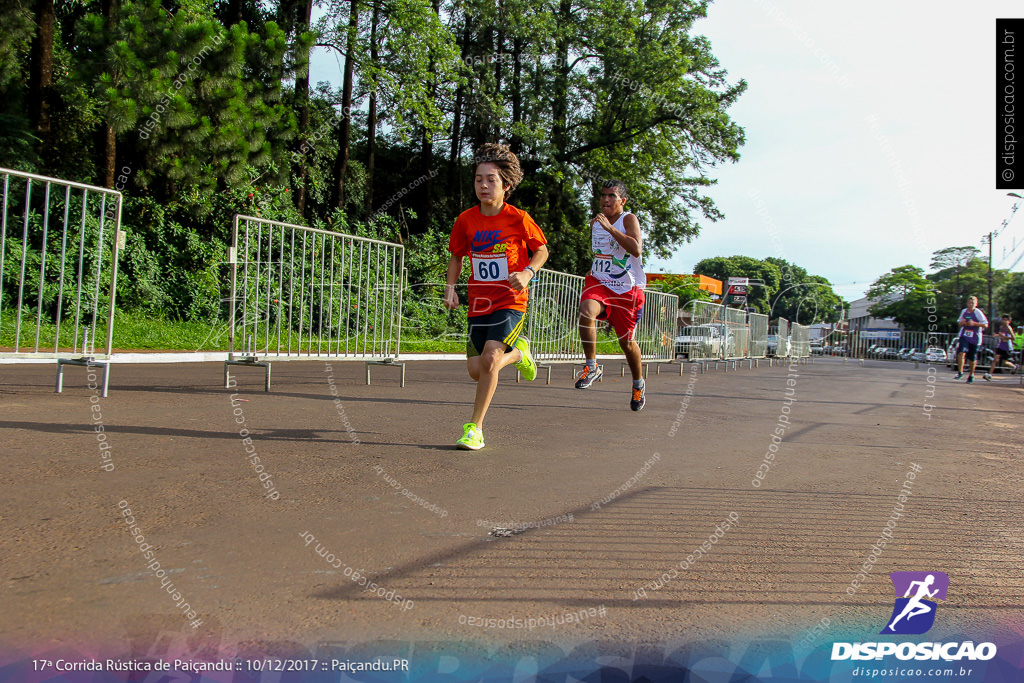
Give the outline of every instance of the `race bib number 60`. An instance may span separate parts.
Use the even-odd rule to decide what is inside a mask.
[[[472,257],[472,265],[474,278],[478,281],[486,282],[507,281],[509,276],[508,263],[507,258],[505,253],[498,253],[494,254],[474,254]]]

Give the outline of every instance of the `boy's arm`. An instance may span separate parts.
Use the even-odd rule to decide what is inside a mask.
[[[614,227],[603,213],[599,213],[594,219],[597,222],[615,239],[617,243],[631,255],[637,258],[641,256],[641,244],[642,240],[638,220],[634,214],[627,214],[623,220],[623,226],[626,232],[621,232]]]
[[[546,262],[549,256],[549,252],[546,244],[540,246],[533,254],[531,259],[530,266],[535,270],[541,269]]]
[[[522,291],[533,277],[536,271],[539,271],[548,258],[549,252],[546,245],[540,245],[533,253],[530,261],[529,266],[535,272],[531,272],[525,269],[519,272],[510,274],[509,279],[510,286],[516,291]]]
[[[444,301],[444,304],[447,309],[454,309],[458,307],[459,303],[457,294],[455,288],[462,270],[463,264],[463,256],[457,256],[453,254],[450,259],[447,271]]]

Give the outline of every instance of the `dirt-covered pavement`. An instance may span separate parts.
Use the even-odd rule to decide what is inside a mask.
[[[89,646],[149,652],[161,638],[187,643],[194,653],[237,645],[289,651],[337,642],[427,641],[447,644],[609,640],[625,643],[713,642],[770,635],[804,644],[877,635],[893,607],[892,571],[942,571],[950,576],[949,592],[930,638],[956,633],[1013,634],[1024,599],[1022,501],[1023,390],[1016,377],[966,385],[942,367],[818,358],[814,363],[699,373],[696,365],[649,375],[646,410],[633,414],[618,362],[606,364],[606,380],[586,392],[573,389],[568,366],[556,367],[552,385],[517,383],[508,369],[485,424],[486,449],[472,454],[452,447],[471,411],[473,388],[461,362],[410,362],[405,389],[391,368],[374,369],[374,385],[365,387],[363,363],[276,363],[272,393],[264,393],[259,371],[241,369],[235,390],[223,389],[220,363],[114,366],[108,398],[88,388],[86,368],[67,368],[63,395],[53,394],[53,365],[0,365],[0,499],[0,577],[3,583],[0,644],[16,650]]]

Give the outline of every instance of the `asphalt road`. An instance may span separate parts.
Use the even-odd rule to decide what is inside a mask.
[[[290,652],[342,642],[436,641],[446,643],[581,642],[598,637],[626,643],[703,642],[764,636],[801,641],[879,632],[893,605],[892,571],[943,571],[950,575],[949,594],[934,633],[1013,633],[1024,599],[1021,447],[1023,391],[1016,377],[965,385],[947,371],[908,364],[817,359],[814,363],[699,373],[694,365],[649,376],[647,409],[629,411],[629,383],[610,362],[607,379],[585,392],[573,389],[568,367],[556,366],[553,385],[516,383],[510,370],[500,385],[485,428],[487,448],[472,454],[452,446],[470,412],[474,389],[461,362],[410,362],[407,387],[399,388],[396,370],[375,369],[373,386],[363,385],[363,363],[276,363],[273,392],[264,394],[260,372],[241,368],[235,392],[224,390],[219,363],[114,366],[107,399],[88,388],[85,368],[67,368],[63,395],[53,394],[53,365],[0,365],[0,461],[2,609],[0,644],[16,648],[87,646],[150,652],[176,640],[196,653],[230,645]],[[858,581],[857,575],[881,537],[888,540]]]

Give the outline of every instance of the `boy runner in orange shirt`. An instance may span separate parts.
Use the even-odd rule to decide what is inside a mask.
[[[529,342],[521,336],[528,297],[527,285],[547,260],[546,238],[530,215],[504,202],[523,178],[518,159],[507,146],[490,143],[482,146],[476,151],[474,187],[480,204],[460,214],[454,224],[449,243],[450,258],[444,304],[450,310],[459,305],[455,288],[466,256],[471,259],[471,274],[468,286],[468,317],[467,370],[477,384],[472,420],[463,425],[463,435],[455,443],[460,449],[477,450],[484,447],[482,424],[497,385],[499,371],[513,362],[526,380],[531,381],[536,377],[536,367],[529,350]]]

